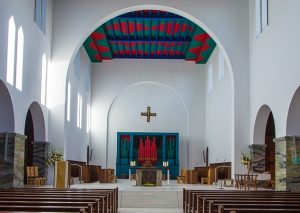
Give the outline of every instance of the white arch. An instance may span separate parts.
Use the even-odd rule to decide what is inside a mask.
[[[38,102],[34,102],[30,105],[29,110],[31,113],[33,122],[34,134],[34,140],[36,141],[40,141],[44,142],[46,140],[45,133],[45,122],[43,112],[41,107],[39,103]]]
[[[67,77],[71,69],[70,68],[79,49],[82,45],[85,40],[93,31],[106,22],[111,19],[118,16],[126,13],[135,11],[140,10],[160,10],[170,12],[181,16],[193,22],[204,30],[209,34],[219,47],[223,54],[228,67],[229,74],[230,80],[232,83],[230,84],[231,88],[230,88],[232,96],[232,101],[231,99],[232,106],[231,113],[233,117],[231,123],[232,130],[231,135],[232,140],[231,147],[232,157],[230,161],[235,162],[235,158],[240,155],[235,153],[235,96],[235,82],[233,72],[232,64],[229,58],[228,54],[220,40],[213,32],[213,31],[201,21],[195,17],[184,11],[172,7],[161,5],[146,4],[144,5],[138,5],[124,8],[116,11],[106,16],[97,22],[79,41],[73,52],[68,65],[68,72]],[[235,169],[235,164],[233,162],[232,166],[232,171],[236,170]],[[65,86],[67,84],[68,77],[65,80]]]
[[[0,124],[0,133],[8,132],[9,133],[13,133],[15,130],[15,124],[14,111],[11,97],[8,90],[6,86],[3,82],[4,81],[0,80]]]
[[[287,136],[300,135],[300,87],[298,87],[295,92],[291,101],[290,104],[287,117],[286,130],[286,134]]]
[[[265,135],[268,118],[271,112],[272,112],[269,106],[268,105],[265,105],[261,106],[257,113],[257,114],[254,127],[253,140],[253,144],[265,144]]]
[[[157,85],[161,87],[165,88],[169,91],[171,91],[180,102],[182,105],[184,109],[185,114],[187,121],[187,138],[189,138],[190,131],[189,122],[190,124],[190,119],[188,111],[185,103],[182,97],[178,94],[176,90],[175,90],[171,87],[163,83],[155,81],[138,81],[140,82],[136,82],[125,87],[121,90],[118,93],[113,99],[110,104],[109,107],[107,115],[107,123],[106,142],[106,153],[108,153],[109,139],[109,130],[110,132],[109,125],[110,125],[109,120],[111,112],[111,110],[116,101],[120,97],[127,91],[132,88],[143,85],[148,84]],[[106,166],[107,168],[108,156],[108,155],[106,155]],[[188,161],[187,163],[189,166],[189,156],[187,156]]]

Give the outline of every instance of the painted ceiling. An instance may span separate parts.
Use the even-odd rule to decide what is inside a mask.
[[[175,14],[167,12],[155,10],[142,10],[123,14],[108,21],[99,27],[92,33],[88,37],[83,44],[92,62],[101,62],[104,60],[110,60],[114,58],[127,58],[150,59],[183,59],[189,61],[196,61],[194,63],[205,64],[212,53],[216,45],[215,41],[200,27],[187,19]]]

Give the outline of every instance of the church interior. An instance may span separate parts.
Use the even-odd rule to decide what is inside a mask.
[[[0,212],[119,212],[124,213],[145,212],[187,213],[203,212],[300,212],[300,64],[298,51],[300,32],[298,25],[300,0],[216,0],[180,1],[148,0],[144,1],[64,0],[2,0],[0,4],[0,143]]]

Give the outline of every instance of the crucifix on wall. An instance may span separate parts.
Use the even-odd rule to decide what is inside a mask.
[[[151,107],[148,106],[147,108],[147,112],[141,112],[141,116],[147,116],[147,122],[151,122],[150,121],[151,116],[156,116],[156,113],[151,113]]]

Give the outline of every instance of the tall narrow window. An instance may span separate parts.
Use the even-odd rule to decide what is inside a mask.
[[[80,113],[80,118],[79,127],[82,128],[82,95],[80,95],[80,111],[79,115]]]
[[[46,25],[46,9],[47,1],[45,0],[35,0],[35,11],[34,20],[42,32],[45,33]]]
[[[41,104],[46,105],[46,89],[47,73],[47,69],[46,56],[47,55],[43,54],[42,61],[42,68],[41,85]]]
[[[209,61],[208,70],[208,93],[212,92],[212,87],[213,75],[212,70],[213,72],[212,67],[212,60]]]
[[[87,108],[87,134],[90,130],[90,106],[88,103]]]
[[[269,23],[267,22],[269,22],[268,19],[268,0],[261,0],[261,26],[262,24],[261,28],[261,32],[265,30],[267,27]]]
[[[267,27],[269,23],[268,4],[268,0],[256,0],[256,36],[259,36]]]
[[[80,123],[80,95],[78,92],[77,101],[77,126],[79,129]]]
[[[219,80],[222,80],[224,77],[224,64],[225,66],[224,61],[224,57],[222,52],[219,48],[219,53],[218,57],[219,61]]]
[[[21,91],[22,91],[22,87],[23,73],[23,58],[24,40],[24,36],[22,27],[20,27],[18,31],[17,49],[17,57],[16,74],[16,88]]]
[[[67,89],[67,121],[70,121],[70,109],[71,95],[71,86],[69,81]]]
[[[77,106],[77,127],[80,128],[81,128],[82,124],[82,97],[80,93],[78,93]]]
[[[13,17],[12,16],[9,20],[9,22],[8,27],[9,25],[8,32],[8,37],[7,56],[7,74],[6,79],[7,83],[11,84],[12,86],[14,83],[14,75],[15,57],[15,43],[16,31],[15,22]]]

